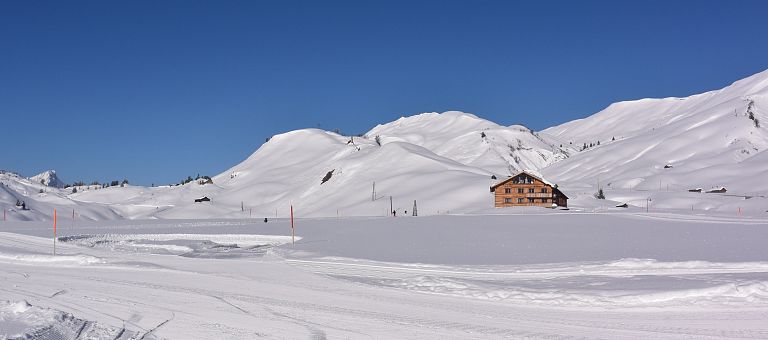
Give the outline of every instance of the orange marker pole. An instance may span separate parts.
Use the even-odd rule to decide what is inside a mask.
[[[56,253],[56,245],[57,225],[57,216],[56,209],[54,209],[53,224],[53,232],[54,236],[53,241],[53,254],[55,257]]]
[[[292,237],[292,244],[295,244],[295,232],[294,219],[293,206],[291,205],[290,209],[291,219]]]

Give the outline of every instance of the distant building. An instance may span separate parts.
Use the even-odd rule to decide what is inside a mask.
[[[495,194],[495,207],[532,206],[537,206],[550,207],[554,204],[563,207],[567,207],[567,201],[568,197],[564,194],[555,186],[540,177],[529,172],[523,171],[516,175],[508,178],[490,187],[490,191]]]
[[[195,199],[194,202],[198,203],[201,202],[208,202],[212,200],[206,196],[202,198]]]

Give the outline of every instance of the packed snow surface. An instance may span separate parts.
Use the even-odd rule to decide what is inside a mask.
[[[768,254],[763,250],[768,237],[768,219],[755,217],[731,218],[690,214],[614,212],[592,213],[543,209],[518,209],[507,215],[449,215],[425,217],[393,217],[297,219],[294,239],[288,219],[190,220],[123,220],[62,224],[54,256],[50,224],[37,222],[7,222],[0,225],[0,337],[40,338],[39,334],[56,334],[64,339],[85,338],[251,339],[256,338],[364,338],[387,339],[434,338],[478,339],[505,338],[609,338],[613,339],[740,338],[768,338]]]

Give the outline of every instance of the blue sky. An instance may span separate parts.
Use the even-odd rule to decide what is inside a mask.
[[[768,1],[566,1],[560,2],[464,1],[0,1],[0,124],[5,145],[0,153],[0,169],[14,170],[28,176],[47,169],[56,169],[66,182],[121,179],[144,185],[177,182],[188,175],[214,175],[242,161],[272,135],[300,128],[338,129],[348,134],[363,133],[378,124],[421,112],[463,110],[504,125],[523,124],[537,130],[593,114],[613,102],[646,97],[684,96],[722,87],[768,68],[768,28],[764,25]]]

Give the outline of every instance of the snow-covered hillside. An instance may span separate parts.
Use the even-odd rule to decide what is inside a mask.
[[[34,177],[29,179],[12,172],[0,171],[0,207],[3,211],[5,219],[11,221],[31,221],[52,220],[54,208],[61,214],[71,216],[73,210],[76,211],[76,218],[99,220],[120,218],[124,216],[114,212],[108,205],[97,203],[89,203],[73,201],[68,196],[72,189],[62,189],[47,186]]]
[[[425,113],[408,117],[403,117],[393,122],[377,126],[366,134],[370,139],[379,136],[382,144],[398,141],[402,141],[421,146],[441,156],[452,159],[460,163],[485,169],[499,175],[512,175],[526,169],[540,169],[566,158],[575,148],[553,144],[543,139],[530,129],[520,125],[505,127],[468,113],[450,111],[443,113]]]
[[[263,217],[286,216],[292,204],[304,216],[377,216],[389,214],[392,196],[392,208],[401,214],[412,213],[415,200],[420,214],[435,214],[453,211],[471,211],[488,208],[492,198],[487,189],[494,181],[491,176],[502,177],[524,168],[539,169],[566,157],[569,151],[550,145],[531,131],[521,126],[504,127],[467,113],[448,112],[421,114],[376,127],[363,137],[345,136],[316,129],[298,130],[274,136],[245,161],[212,178],[213,183],[203,184],[193,182],[182,186],[158,188],[111,188],[71,195],[77,201],[106,203],[125,216],[173,218],[236,217],[259,216]],[[195,203],[195,198],[210,197],[212,202]]]
[[[450,212],[471,213],[492,211],[492,197],[487,188],[495,181],[523,169],[538,170],[571,198],[571,207],[587,209],[620,203],[643,207],[674,209],[764,212],[768,203],[768,182],[756,180],[767,176],[768,170],[768,71],[764,71],[719,90],[682,98],[647,99],[616,103],[592,116],[547,129],[538,133],[519,125],[506,127],[464,112],[423,113],[376,126],[362,137],[341,135],[316,129],[297,130],[274,136],[243,162],[212,178],[212,183],[192,182],[182,186],[149,188],[132,186],[70,192],[42,185],[56,173],[29,180],[7,174],[0,204],[11,210],[17,198],[25,197],[48,210],[57,204],[89,207],[92,218],[226,218],[287,216],[291,204],[304,216],[376,216],[390,213],[390,195],[395,209],[400,215],[411,211],[415,200],[422,216]],[[701,188],[705,190],[727,187],[725,194],[690,193],[689,189]],[[598,187],[605,188],[609,201],[596,201],[592,197]],[[45,214],[32,215],[20,219],[44,219]],[[210,202],[194,203],[195,198],[210,197]],[[44,199],[37,194],[41,190],[51,197]]]
[[[768,128],[768,70],[734,83],[723,89],[683,98],[646,99],[616,103],[595,115],[544,130],[542,135],[580,146],[594,145],[568,159],[546,168],[544,174],[561,182],[567,187],[597,186],[598,180],[605,189],[617,190],[681,192],[702,187],[704,191],[725,186],[729,193],[748,197],[768,195],[768,182],[759,179],[768,177]],[[683,207],[692,201],[687,199]]]
[[[295,131],[275,136],[246,160],[212,179],[213,184],[201,185],[195,182],[179,187],[155,189],[152,204],[174,206],[157,216],[165,218],[192,216],[220,216],[239,217],[250,216],[251,210],[258,216],[286,216],[292,204],[304,216],[369,215],[386,215],[391,207],[389,197],[393,196],[394,208],[401,213],[412,208],[415,199],[423,212],[435,213],[439,210],[468,208],[477,202],[488,198],[487,192],[472,189],[478,187],[487,187],[491,182],[491,172],[482,169],[468,166],[435,154],[420,146],[402,142],[389,143],[379,146],[371,140],[347,137],[316,129]],[[195,203],[194,199],[205,196],[212,198],[211,202]],[[77,198],[84,199],[93,195],[86,193]],[[139,195],[137,201],[147,197]]]

